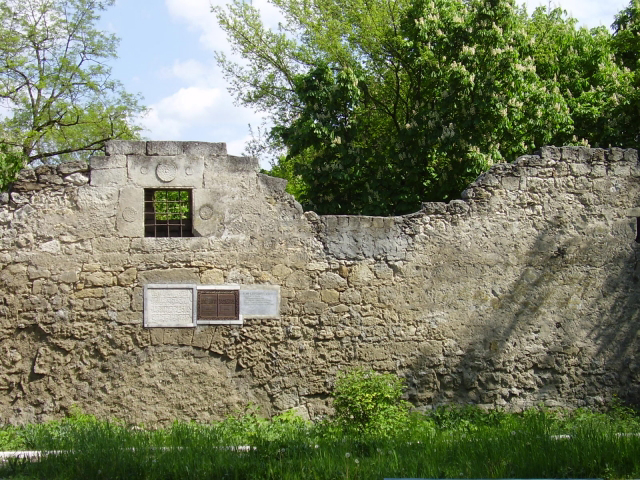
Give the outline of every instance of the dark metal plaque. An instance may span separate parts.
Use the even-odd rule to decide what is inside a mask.
[[[239,320],[239,290],[199,290],[197,293],[197,320]]]

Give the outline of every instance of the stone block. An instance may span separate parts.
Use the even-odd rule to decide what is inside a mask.
[[[201,276],[201,283],[204,285],[220,285],[224,284],[224,271],[217,269],[210,269],[201,273],[200,278]]]
[[[323,302],[309,302],[304,305],[304,313],[312,315],[316,315],[320,314],[328,308],[327,304]]]
[[[151,344],[155,346],[164,344],[164,330],[166,329],[160,328],[153,328],[155,329],[150,329],[150,338]]]
[[[104,307],[104,303],[102,300],[94,298],[87,298],[83,300],[82,308],[85,310],[92,311],[103,309],[102,308]]]
[[[230,173],[238,173],[240,172],[255,173],[259,172],[260,168],[258,159],[254,157],[240,156],[227,155],[227,157],[220,157],[220,163],[224,165],[225,170]],[[274,176],[269,178],[275,178]]]
[[[227,202],[228,197],[223,190],[199,189],[193,192],[193,209],[192,218],[194,235],[205,237],[218,236],[224,232],[226,212],[230,207]]]
[[[624,160],[628,162],[634,163],[638,163],[638,151],[634,149],[628,149],[624,151]]]
[[[146,144],[146,155],[153,156],[170,156],[181,155],[183,151],[181,142],[171,141],[148,141]]]
[[[626,210],[625,215],[628,217],[640,217],[640,207],[634,207],[636,208],[631,208]]]
[[[340,275],[335,273],[330,272],[326,272],[320,276],[318,282],[320,286],[324,289],[333,289],[341,291],[346,289],[348,285],[347,280]]]
[[[90,182],[91,186],[102,187],[108,187],[125,185],[127,182],[127,170],[124,168],[114,168],[110,169],[101,169],[91,170],[90,177]]]
[[[591,150],[590,148],[591,157],[590,159],[591,163],[598,164],[604,163],[606,161],[607,151],[601,148],[592,148]]]
[[[288,275],[292,273],[292,269],[291,269],[285,265],[281,264],[277,264],[272,268],[271,273],[273,276],[279,279],[283,279],[287,277]]]
[[[372,222],[372,228],[379,229],[383,229],[384,227],[384,218],[382,217],[373,217]]]
[[[361,293],[356,289],[352,288],[345,291],[340,294],[340,299],[341,303],[346,304],[359,304],[362,302],[362,298]]]
[[[338,303],[340,299],[340,295],[338,291],[325,289],[320,291],[322,301],[328,304],[334,304]]]
[[[84,288],[83,288],[74,293],[74,297],[79,299],[92,298],[103,298],[105,295],[104,288]]]
[[[133,289],[131,307],[132,311],[143,311],[144,296],[143,287],[134,287]]]
[[[182,142],[182,149],[184,154],[204,157],[215,156],[222,156],[227,154],[226,143],[197,142]]]
[[[83,214],[88,214],[93,217],[98,216],[110,216],[114,215],[118,199],[119,189],[111,187],[103,188],[84,188],[78,189],[76,204]]]
[[[561,157],[563,161],[570,163],[584,163],[589,161],[591,157],[590,149],[586,147],[572,146],[561,147]]]
[[[40,269],[36,267],[32,266],[29,266],[27,270],[28,274],[28,278],[31,280],[46,278],[50,278],[51,277],[51,273],[49,270],[45,269]]]
[[[18,174],[16,178],[16,182],[37,182],[37,176],[33,168],[27,167],[28,168],[23,168]]]
[[[447,211],[453,215],[460,215],[465,214],[469,212],[469,204],[463,200],[451,200],[447,205]]]
[[[70,184],[76,186],[81,186],[89,183],[89,177],[85,174],[77,172],[69,175],[64,178],[64,183]]]
[[[193,338],[193,329],[175,328],[170,329],[166,328],[164,334],[163,339],[163,343],[169,345],[176,345],[191,346]]]
[[[78,274],[76,271],[67,271],[59,274],[57,280],[60,282],[70,284],[76,283],[79,279]]]
[[[311,283],[309,278],[304,272],[300,271],[295,271],[287,277],[284,284],[288,287],[299,289],[308,289]]]
[[[130,310],[131,298],[129,293],[129,289],[122,287],[114,287],[106,289],[106,295],[104,301],[108,308],[118,311]],[[137,319],[141,320],[138,313],[135,313]]]
[[[570,165],[571,173],[575,176],[580,176],[587,175],[591,173],[591,166],[587,164],[583,163],[573,163]]]
[[[122,311],[109,310],[109,316],[117,323],[121,325],[142,325],[142,315],[140,312]]]
[[[350,285],[355,286],[361,286],[369,284],[375,277],[372,272],[366,264],[356,264],[352,269],[348,278]]]
[[[127,238],[119,238],[110,236],[108,237],[100,237],[94,238],[91,242],[94,254],[108,252],[126,252],[129,250],[130,240]]]
[[[321,217],[321,219],[320,220],[324,222],[326,229],[328,233],[332,233],[337,230],[337,216],[333,215],[328,215]]]
[[[562,157],[562,151],[560,148],[553,146],[545,146],[540,149],[540,157],[543,165],[547,165],[555,163],[560,161]]]
[[[92,156],[89,161],[91,170],[105,169],[122,168],[126,168],[127,164],[127,159],[125,155],[114,155],[110,156]]]
[[[610,173],[615,176],[627,177],[631,175],[631,166],[625,163],[617,163],[612,165],[610,169]]]
[[[115,280],[114,276],[110,273],[102,272],[94,272],[92,273],[83,274],[82,276],[84,284],[88,286],[110,286],[115,284]]]
[[[192,341],[191,346],[202,349],[209,349],[213,338],[213,334],[209,328],[205,327],[197,327],[193,333]]]
[[[422,212],[428,215],[442,215],[446,214],[447,210],[447,205],[443,202],[422,202]]]
[[[320,292],[315,290],[303,290],[298,292],[296,296],[296,300],[301,303],[316,302],[320,301],[321,297]]]
[[[40,245],[38,249],[41,251],[48,253],[55,254],[59,254],[60,252],[60,242],[57,240],[51,240]]]
[[[607,172],[605,165],[601,164],[596,164],[598,165],[593,165],[593,167],[591,171],[591,177],[593,177],[597,178],[606,176]]]
[[[621,161],[624,159],[624,151],[623,149],[614,147],[615,148],[610,148],[608,152],[607,153],[607,161],[611,163],[613,163]]]
[[[141,285],[150,284],[198,284],[200,279],[199,271],[197,269],[189,268],[171,268],[169,269],[158,269],[143,271],[139,271],[138,276],[138,281]]]
[[[116,229],[119,234],[128,237],[144,237],[144,191],[142,188],[130,187],[124,187],[119,190],[119,194],[116,215]]]
[[[202,160],[197,157],[179,154],[175,156],[127,156],[128,177],[131,184],[139,187],[160,188],[180,187],[185,188],[195,188],[203,186],[203,179],[204,165]]]
[[[105,146],[106,154],[110,156],[113,155],[146,155],[146,141],[133,141],[113,140],[106,142]]]
[[[337,224],[337,228],[341,230],[347,230],[349,226],[349,221],[350,217],[346,215],[338,215],[340,216],[336,216]]]
[[[57,166],[57,172],[62,175],[68,175],[73,174],[79,172],[87,172],[89,169],[89,165],[84,161],[72,161],[68,162],[63,162]]]
[[[118,275],[117,276],[117,281],[118,285],[123,286],[131,286],[135,281],[137,277],[137,268],[128,268]]]
[[[288,182],[287,180],[263,174],[258,174],[258,179],[263,188],[272,193],[284,193]]]
[[[506,190],[511,191],[519,190],[520,186],[520,177],[503,177],[501,180],[502,185]]]
[[[59,175],[51,174],[47,174],[43,175],[39,175],[38,181],[41,183],[45,183],[55,185],[61,185],[64,183],[63,179],[58,176]]]
[[[513,165],[517,167],[531,167],[546,166],[547,164],[546,160],[544,160],[538,155],[524,155],[519,157],[514,161]]]

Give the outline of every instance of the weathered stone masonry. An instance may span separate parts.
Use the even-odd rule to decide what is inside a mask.
[[[636,231],[640,208],[640,169],[636,150],[547,147],[539,154],[492,167],[466,190],[461,201],[425,204],[420,212],[400,217],[319,216],[303,210],[284,190],[284,181],[259,174],[256,160],[227,156],[224,144],[181,142],[110,142],[105,157],[92,157],[90,166],[78,162],[23,170],[9,193],[0,196],[0,421],[25,422],[63,416],[73,404],[89,413],[151,424],[186,418],[204,421],[221,417],[254,402],[267,414],[294,407],[312,417],[328,412],[328,398],[337,370],[362,365],[407,377],[410,399],[418,406],[452,402],[472,402],[516,409],[541,403],[552,406],[600,405],[615,395],[640,404],[640,333]],[[280,285],[280,318],[246,320],[243,326],[205,326],[194,328],[143,329],[143,285],[153,283]],[[193,190],[193,238],[145,238],[141,225],[143,189],[161,184]],[[169,161],[177,167],[173,180],[158,183],[157,165]]]

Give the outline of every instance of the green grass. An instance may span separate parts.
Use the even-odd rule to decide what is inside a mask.
[[[611,478],[640,478],[640,437],[621,433],[640,433],[640,418],[630,410],[618,406],[607,414],[578,410],[571,412],[553,412],[535,409],[517,415],[496,411],[487,412],[471,407],[463,409],[440,409],[426,415],[415,414],[393,435],[378,436],[376,426],[357,435],[352,428],[347,434],[340,424],[329,421],[311,424],[288,413],[267,421],[250,412],[215,424],[178,423],[161,430],[131,428],[120,422],[108,422],[77,413],[64,420],[20,428],[8,427],[0,430],[0,449],[64,450],[61,454],[48,456],[39,462],[12,461],[0,467],[0,478],[98,479],[381,479],[385,477],[462,478],[592,477]],[[229,446],[250,445],[249,451],[237,451]],[[570,439],[553,436],[570,435]]]

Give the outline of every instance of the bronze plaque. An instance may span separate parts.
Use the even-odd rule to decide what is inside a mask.
[[[197,294],[197,320],[239,320],[239,294],[238,290],[199,290]]]

